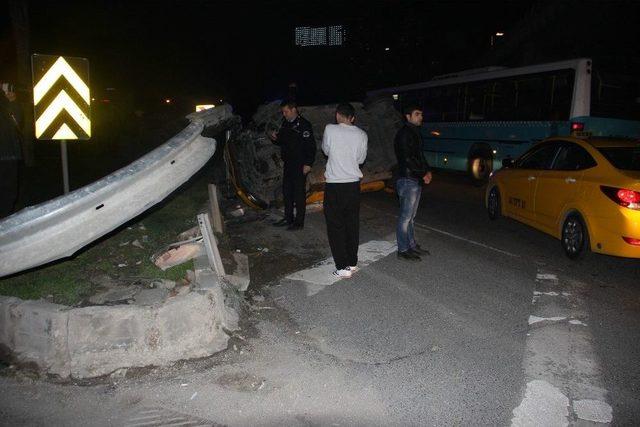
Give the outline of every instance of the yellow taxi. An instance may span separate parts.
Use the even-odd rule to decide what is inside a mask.
[[[601,138],[553,137],[537,144],[515,161],[506,158],[503,162],[503,168],[492,174],[487,187],[485,202],[489,217],[494,220],[503,215],[515,219],[560,239],[563,249],[569,258],[579,258],[589,249],[594,252],[624,257],[640,258],[640,140]]]

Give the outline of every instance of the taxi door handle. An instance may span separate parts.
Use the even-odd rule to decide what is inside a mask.
[[[576,179],[574,178],[569,177],[565,179],[565,182],[568,183],[576,183]]]
[[[536,179],[536,177],[534,176],[529,176],[528,179],[528,181],[532,181]]]

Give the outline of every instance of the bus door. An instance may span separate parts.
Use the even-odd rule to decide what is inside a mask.
[[[509,180],[505,184],[505,208],[510,214],[519,218],[527,222],[536,222],[535,205],[534,200],[537,182],[540,173],[550,168],[561,144],[552,142],[538,145],[534,147],[516,162],[515,168],[509,175]]]

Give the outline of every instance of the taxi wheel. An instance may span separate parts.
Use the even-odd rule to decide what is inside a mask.
[[[490,191],[487,201],[487,209],[490,220],[495,220],[501,217],[501,202],[500,195],[499,191],[497,187],[493,187]]]
[[[577,259],[582,257],[587,251],[589,247],[589,238],[587,229],[582,219],[579,215],[573,214],[568,216],[563,225],[562,231],[561,242],[563,248],[567,256],[571,259]]]

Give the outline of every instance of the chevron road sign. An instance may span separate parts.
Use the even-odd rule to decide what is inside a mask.
[[[91,104],[90,91],[88,86],[89,78],[89,63],[87,58],[81,58],[34,54],[32,60],[34,107],[35,135],[38,140],[88,140],[91,136],[91,123],[90,114]]]

